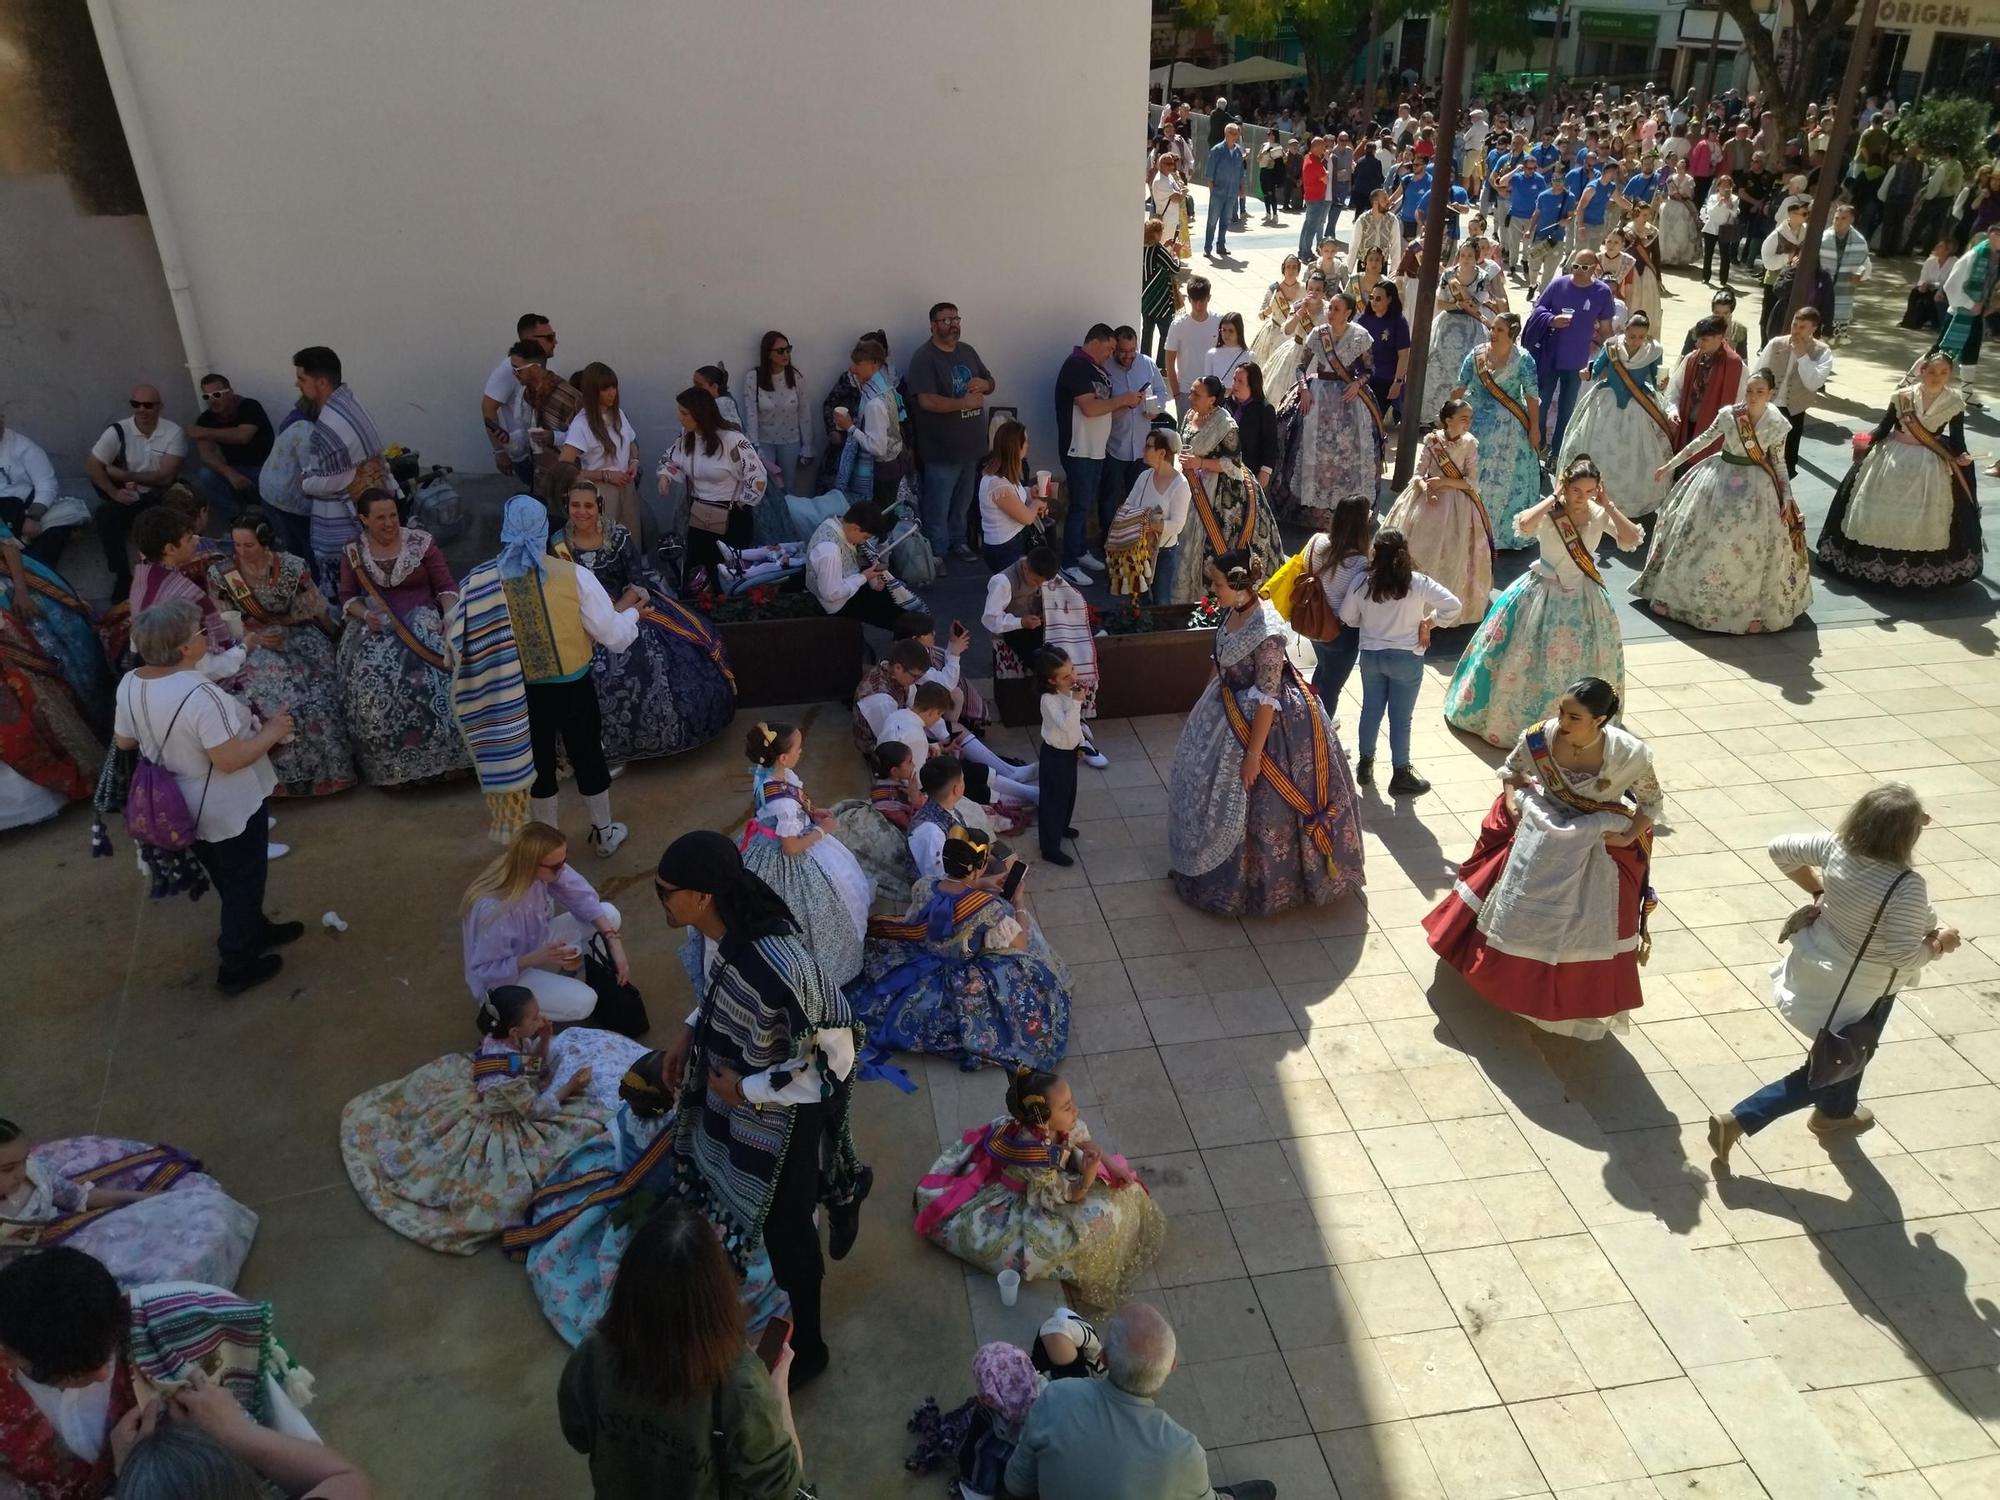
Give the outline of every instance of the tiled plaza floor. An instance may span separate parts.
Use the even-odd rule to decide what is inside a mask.
[[[1169,1248],[1146,1289],[1179,1329],[1182,1363],[1162,1401],[1213,1447],[1217,1477],[1275,1477],[1284,1496],[1376,1500],[1693,1496],[1958,1500],[2000,1487],[2000,834],[2000,666],[1988,628],[1969,623],[1630,646],[1628,726],[1653,745],[1673,824],[1653,863],[1661,901],[1638,1024],[1627,1038],[1588,1044],[1551,1037],[1485,1005],[1431,955],[1418,923],[1449,882],[1494,794],[1493,760],[1441,725],[1442,674],[1431,671],[1419,706],[1415,759],[1437,790],[1411,802],[1366,795],[1366,895],[1320,911],[1238,923],[1184,909],[1167,884],[1165,787],[1179,722],[1142,721],[1097,732],[1114,765],[1084,783],[1077,870],[1035,872],[1040,917],[1080,981],[1068,1074],[1091,1129],[1145,1170],[1171,1220]],[[1803,1045],[1767,1004],[1776,928],[1798,895],[1762,852],[1772,834],[1829,826],[1858,791],[1889,774],[1916,785],[1936,820],[1918,849],[1940,916],[1967,940],[1906,993],[1865,1088],[1880,1125],[1828,1151],[1794,1116],[1738,1147],[1734,1179],[1711,1177],[1704,1120],[1797,1063]],[[924,1071],[940,1141],[994,1113],[995,1081],[932,1063]],[[967,1277],[977,1331],[1023,1333],[1055,1290],[1003,1316],[984,1277]]]

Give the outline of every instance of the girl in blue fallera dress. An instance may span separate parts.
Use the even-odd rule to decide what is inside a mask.
[[[1594,557],[1601,536],[1612,532],[1621,550],[1638,546],[1643,534],[1608,498],[1598,470],[1588,455],[1578,455],[1565,469],[1558,493],[1521,513],[1518,526],[1541,549],[1538,559],[1499,595],[1462,656],[1447,689],[1444,710],[1447,722],[1496,746],[1512,747],[1523,730],[1546,719],[1568,683],[1587,677],[1602,679],[1623,695],[1623,638]]]
[[[873,883],[851,851],[834,835],[832,814],[814,807],[795,771],[803,746],[803,731],[790,723],[758,721],[746,734],[746,754],[751,762],[755,813],[744,832],[741,851],[744,866],[778,893],[798,923],[802,939],[836,985],[845,985],[860,972]]]
[[[1048,1070],[1066,1051],[1072,995],[1068,969],[1045,941],[1032,917],[994,890],[986,875],[992,848],[990,835],[960,826],[947,836],[941,855],[946,878],[921,877],[914,882],[907,917],[872,921],[861,980],[850,991],[850,1003],[873,1043],[886,1047],[956,1057],[968,1071],[993,1061]]]
[[[1464,358],[1452,396],[1467,400],[1472,408],[1472,432],[1478,441],[1481,498],[1485,504],[1496,545],[1503,550],[1532,546],[1527,533],[1517,526],[1522,513],[1542,500],[1542,472],[1538,456],[1541,420],[1537,370],[1534,358],[1519,346],[1520,319],[1512,313],[1495,317],[1489,327],[1489,340]]]

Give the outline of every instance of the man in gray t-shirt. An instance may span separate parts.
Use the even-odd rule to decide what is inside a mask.
[[[912,353],[905,375],[921,464],[923,530],[935,555],[976,559],[970,522],[977,485],[977,465],[987,449],[984,397],[994,392],[995,381],[974,348],[959,340],[960,316],[955,305],[943,301],[930,309],[931,338]]]

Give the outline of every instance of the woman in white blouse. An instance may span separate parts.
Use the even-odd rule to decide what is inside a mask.
[[[982,465],[977,497],[981,521],[982,556],[991,573],[997,574],[1024,555],[1028,547],[1027,528],[1049,516],[1046,502],[1032,495],[1026,470],[1027,432],[1022,423],[1011,421],[1002,423],[994,432],[991,451]]]
[[[751,545],[754,532],[754,513],[768,490],[767,468],[749,438],[721,417],[715,398],[700,386],[690,386],[677,395],[678,415],[683,434],[663,455],[658,469],[659,491],[664,498],[676,482],[685,483],[687,499],[686,563],[690,579],[697,568],[713,571],[721,561],[720,542],[739,549]]]
[[[1218,323],[1215,346],[1207,352],[1205,373],[1220,380],[1225,390],[1229,389],[1235,369],[1251,357],[1246,343],[1244,321],[1240,313],[1230,312],[1222,315]]]
[[[815,426],[808,411],[802,382],[793,363],[791,339],[776,329],[762,336],[755,374],[741,401],[744,432],[757,449],[769,472],[774,501],[782,502],[794,482],[802,459],[810,459],[815,446]],[[761,544],[795,539],[786,506],[779,502],[756,507],[754,539]]]
[[[217,892],[220,908],[218,988],[233,996],[279,973],[283,960],[271,950],[303,934],[301,922],[272,923],[263,911],[268,859],[265,799],[277,782],[267,751],[291,737],[295,724],[283,708],[259,726],[241,703],[208,680],[198,668],[209,647],[199,609],[189,601],[172,600],[140,611],[132,620],[131,643],[144,664],[126,675],[117,689],[114,733],[119,750],[134,751],[173,775],[194,823],[193,855]],[[172,880],[178,874],[161,865],[154,873]]]
[[[1767,846],[1774,864],[1813,898],[1813,905],[1796,915],[1787,955],[1771,968],[1775,1006],[1803,1037],[1811,1038],[1823,1027],[1854,1039],[1879,1038],[1900,987],[1911,983],[1925,963],[1954,951],[1961,942],[1956,929],[1938,924],[1923,876],[1911,868],[1916,841],[1930,820],[1911,787],[1890,781],[1869,790],[1846,812],[1837,832],[1780,836]],[[1803,1065],[1709,1121],[1709,1141],[1717,1162],[1726,1168],[1732,1145],[1785,1115],[1812,1105],[1808,1126],[1821,1139],[1868,1129],[1873,1113],[1858,1103],[1862,1074],[1815,1090],[1808,1065]]]
[[[577,414],[561,439],[560,461],[579,466],[580,477],[597,484],[605,517],[626,527],[636,536],[641,534],[641,518],[635,487],[639,466],[636,433],[621,411],[617,373],[603,362],[592,362],[582,370],[577,386],[580,399]]]

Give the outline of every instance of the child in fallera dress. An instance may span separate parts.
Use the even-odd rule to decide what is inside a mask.
[[[1082,709],[1088,691],[1077,683],[1075,668],[1065,651],[1047,646],[1035,655],[1033,663],[1041,689],[1041,746],[1039,760],[1040,803],[1038,811],[1042,860],[1060,866],[1073,866],[1074,860],[1060,849],[1062,840],[1079,836],[1071,824],[1077,796],[1077,765],[1084,743]]]
[[[757,721],[746,734],[745,753],[751,764],[755,813],[745,829],[741,847],[745,868],[758,875],[782,897],[800,926],[802,938],[836,984],[846,984],[861,971],[863,939],[875,888],[871,877],[833,831],[833,814],[814,808],[795,770],[803,751],[803,732],[792,723]],[[942,685],[927,682],[921,686],[943,694]]]
[[[883,740],[869,756],[873,779],[867,797],[844,799],[831,808],[834,834],[854,855],[873,883],[872,916],[899,915],[906,907],[917,872],[907,844],[912,815],[926,800],[917,780],[917,762],[909,747],[899,741]]]
[[[915,1190],[917,1232],[990,1274],[1012,1268],[1026,1281],[1056,1277],[1075,1287],[1079,1304],[1089,1310],[1116,1308],[1136,1277],[1158,1256],[1166,1219],[1124,1159],[1102,1152],[1078,1117],[1070,1086],[1055,1074],[1020,1069],[1009,1080],[1006,1115],[972,1130],[939,1157]]]

